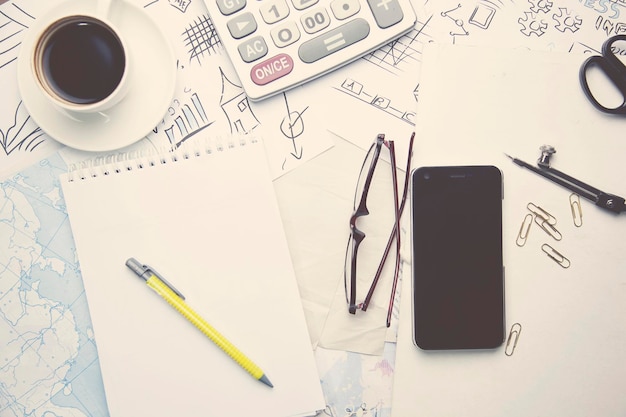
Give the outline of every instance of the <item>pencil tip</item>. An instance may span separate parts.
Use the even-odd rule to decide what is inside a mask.
[[[514,158],[506,153],[504,153],[504,155],[511,159],[515,159]]]
[[[274,388],[273,387],[273,385],[264,373],[259,379],[262,382],[270,387]]]

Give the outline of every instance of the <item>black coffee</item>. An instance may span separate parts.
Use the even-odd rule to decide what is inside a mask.
[[[120,82],[125,68],[125,57],[122,44],[116,35],[107,27],[88,18],[67,22],[51,34],[43,48],[43,72],[50,86],[59,96],[68,101],[79,104],[89,104],[103,100],[113,92]]]

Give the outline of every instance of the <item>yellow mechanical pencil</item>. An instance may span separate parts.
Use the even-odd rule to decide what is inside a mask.
[[[154,270],[150,267],[142,264],[133,258],[129,258],[126,262],[126,266],[128,267],[140,277],[145,280],[147,285],[157,293],[182,315],[251,375],[256,379],[273,388],[273,386],[269,379],[261,369],[214,328],[209,324],[184,301],[184,296]]]

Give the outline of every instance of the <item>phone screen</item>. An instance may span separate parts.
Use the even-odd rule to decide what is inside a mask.
[[[504,276],[502,254],[502,206],[503,192],[501,171],[492,166],[458,166],[454,167],[422,167],[412,172],[412,251],[413,273],[413,333],[415,345],[426,350],[453,349],[484,349],[499,347],[504,342]]]

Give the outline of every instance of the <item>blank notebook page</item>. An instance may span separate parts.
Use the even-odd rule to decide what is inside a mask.
[[[110,414],[114,417],[141,416],[229,417],[309,415],[324,407],[324,401],[296,282],[262,143],[253,139],[229,138],[225,141],[209,141],[196,148],[136,160],[87,166],[63,176],[63,190],[85,286]],[[145,282],[124,265],[130,256],[152,267],[184,295],[187,303],[253,361],[262,368],[273,384],[271,388],[253,378],[147,286]]]

